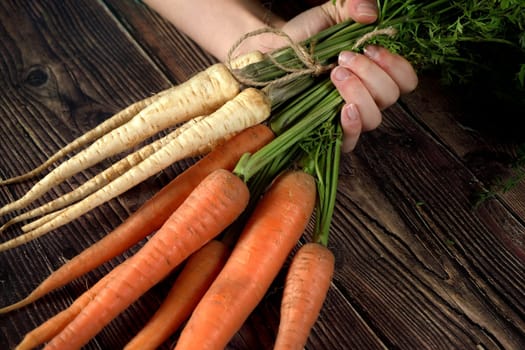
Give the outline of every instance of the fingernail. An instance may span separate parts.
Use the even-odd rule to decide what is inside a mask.
[[[377,46],[373,45],[369,45],[364,48],[363,53],[368,57],[372,59],[374,59],[378,57],[379,53],[379,49]]]
[[[346,118],[351,121],[355,121],[358,120],[359,116],[359,112],[356,105],[352,103],[348,104],[346,104],[343,109],[343,113]]]
[[[349,66],[357,54],[355,52],[349,51],[343,51],[339,54],[338,59],[339,64],[347,66]]]
[[[377,15],[377,11],[378,13],[377,7],[375,1],[363,1],[358,4],[357,9],[357,15],[362,18],[362,17],[366,17],[375,18]]]
[[[334,68],[333,75],[334,79],[339,81],[343,81],[347,79],[351,76],[352,73],[348,70],[347,69],[340,66]]]

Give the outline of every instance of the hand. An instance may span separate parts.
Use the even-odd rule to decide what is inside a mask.
[[[362,131],[369,131],[378,127],[382,119],[381,110],[385,109],[395,103],[401,94],[408,93],[416,88],[418,81],[417,76],[409,62],[399,55],[393,54],[386,49],[378,46],[367,46],[362,54],[346,51],[340,53],[337,67],[332,70],[331,79],[346,103],[341,112],[341,123],[343,131],[343,152],[348,152],[353,150]]]
[[[365,24],[372,23],[377,19],[378,11],[376,0],[337,0],[335,6],[332,1],[328,1],[320,6],[314,7],[298,15],[283,25],[281,29],[296,41],[301,41],[331,26],[350,18],[357,22]]]
[[[344,132],[342,151],[347,152],[352,151],[356,145],[361,132],[375,129],[381,122],[381,111],[395,103],[400,95],[412,91],[417,85],[418,81],[416,73],[409,62],[402,57],[391,53],[386,49],[375,46],[367,46],[362,55],[350,52],[341,52],[337,67],[331,72],[331,79],[346,102],[341,113],[341,124]],[[283,25],[282,29],[295,40],[300,41],[330,26],[349,18],[362,23],[373,23],[377,18],[377,8],[375,0],[338,0],[336,6],[330,1],[306,11],[300,14]]]
[[[230,48],[242,35],[268,25],[281,29],[295,41],[301,41],[330,26],[349,18],[362,23],[373,23],[377,18],[377,9],[376,0],[337,0],[335,5],[330,1],[301,13],[287,22],[268,12],[259,1],[233,0],[220,2],[212,0],[143,0],[150,6],[192,38],[200,45],[221,60],[225,59]],[[376,128],[381,122],[381,111],[395,102],[401,94],[413,90],[417,84],[417,77],[412,67],[404,58],[377,47],[368,47],[363,54],[352,55],[341,52],[339,64],[333,71],[331,76],[334,83],[346,103],[342,111],[341,118],[344,134],[343,151],[348,152],[354,148],[361,133]],[[239,48],[239,53],[256,50],[269,51],[288,43],[281,38],[270,34],[266,36],[253,37],[243,42],[243,46]],[[187,21],[194,16],[199,16],[200,21]]]

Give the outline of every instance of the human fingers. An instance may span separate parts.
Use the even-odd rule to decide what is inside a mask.
[[[317,7],[322,10],[327,18],[334,24],[349,19],[351,19],[359,23],[367,24],[375,22],[378,16],[378,9],[376,0],[337,0],[334,6],[333,1],[329,1]]]
[[[342,11],[346,11],[349,17],[355,21],[360,23],[367,24],[376,21],[378,14],[377,0],[348,0],[343,2],[342,6],[346,8]]]
[[[313,7],[297,15],[282,26],[281,29],[289,35],[294,41],[301,41],[319,32],[320,31],[350,18],[357,22],[366,24],[374,22],[377,18],[378,14],[378,8],[375,0],[337,0],[335,4],[330,0],[318,6]]]
[[[348,69],[354,73],[361,81],[368,91],[380,110],[384,109],[393,104],[399,98],[400,90],[397,84],[385,70],[368,57],[364,55],[349,51],[344,51],[339,54],[338,62],[340,66]]]
[[[343,132],[343,138],[341,147],[342,151],[346,153],[352,151],[355,147],[357,143],[362,130],[362,123],[360,113],[358,108],[356,104],[350,103],[343,106],[341,113],[341,124]]]
[[[413,91],[416,87],[418,83],[418,77],[412,65],[403,57],[397,54],[392,53],[388,50],[380,46],[370,45],[364,49],[364,54],[384,70],[398,86],[401,94],[404,94]]]
[[[381,112],[376,102],[368,89],[360,78],[349,69],[341,65],[334,68],[331,73],[331,79],[334,84],[343,98],[348,104],[352,104],[356,106],[360,116],[363,131],[368,131],[376,128],[381,122],[382,117]]]
[[[414,90],[417,85],[418,81],[417,75],[412,66],[406,59],[399,55],[392,53],[386,49],[375,45],[366,47],[364,55],[348,51],[341,52],[339,56],[338,64],[350,70],[359,77],[378,106],[380,110],[387,108],[396,102],[400,95]]]

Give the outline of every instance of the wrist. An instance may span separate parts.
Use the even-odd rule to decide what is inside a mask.
[[[280,27],[284,26],[284,21],[263,6],[258,1],[230,0],[217,1],[213,0],[194,0],[190,1],[184,0],[145,0],[145,2],[203,48],[220,60],[226,59],[227,54],[236,41],[243,35],[266,26]],[[260,49],[267,52],[273,39],[265,35],[248,39],[243,44],[241,49],[245,52]]]

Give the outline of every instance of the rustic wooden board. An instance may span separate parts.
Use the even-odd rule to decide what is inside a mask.
[[[344,246],[347,264],[341,273],[358,304],[375,320],[384,317],[380,325],[381,333],[387,333],[391,345],[403,348],[420,348],[432,341],[431,347],[455,348],[462,344],[467,348],[474,348],[478,345],[491,348],[503,345],[507,348],[519,348],[523,341],[523,260],[516,253],[517,247],[506,244],[502,238],[510,233],[524,232],[523,224],[497,201],[490,201],[476,211],[472,209],[470,198],[475,180],[469,170],[460,164],[448,150],[427,137],[425,132],[402,110],[394,106],[385,115],[385,121],[380,129],[366,136],[353,159],[358,162],[356,178],[346,184],[342,183],[339,199],[349,215],[337,217],[334,227],[349,227],[354,234],[352,240],[343,234],[340,242],[334,241],[336,247]]]
[[[132,39],[103,3],[90,1],[61,2],[51,1],[46,3],[24,2],[1,2],[0,49],[2,87],[0,94],[2,101],[0,127],[4,141],[1,146],[2,160],[0,175],[6,177],[19,174],[32,168],[65,144],[129,104],[170,86],[171,82]],[[65,261],[112,229],[188,163],[184,162],[101,208],[93,211],[74,223],[24,247],[0,254],[1,286],[0,301],[2,305],[15,301],[28,293],[41,280]],[[0,348],[10,349],[21,339],[22,335],[65,307],[115,263],[111,263],[75,282],[41,302],[16,312],[1,316],[0,337]],[[113,349],[121,347],[126,338],[118,335],[124,328],[134,332],[142,325],[142,317],[137,318],[139,307],[131,318],[127,315],[113,324],[89,346],[94,349]],[[45,196],[47,200],[68,191],[110,164],[110,160],[82,173]],[[32,182],[1,188],[1,203],[6,203],[26,192]],[[147,298],[141,305],[142,309],[153,310],[150,306],[157,305],[161,299]],[[18,231],[14,228],[3,234],[3,238],[13,237]]]
[[[440,88],[432,77],[424,77],[418,90],[384,113],[384,123],[379,129],[364,135],[356,151],[343,159],[337,205],[330,244],[337,257],[336,275],[324,308],[310,338],[307,349],[525,349],[525,209],[525,188],[522,184],[473,208],[473,196],[493,179],[493,172],[505,169],[518,147],[459,125],[461,100]],[[141,3],[134,1],[86,1],[64,2],[52,0],[41,3],[26,1],[4,1],[0,6],[0,94],[1,178],[29,171],[62,146],[128,104],[184,80],[215,60]],[[51,271],[117,225],[164,184],[190,164],[191,160],[174,166],[69,225],[24,246],[0,254],[0,306],[17,300],[32,290]],[[24,309],[0,316],[0,348],[10,349],[30,330],[68,305],[89,286],[132,252],[128,253]],[[229,349],[271,349],[277,325],[284,269],[268,294],[231,343]],[[161,301],[170,283],[161,283],[131,307],[87,345],[85,349],[119,349],[141,327]],[[113,158],[85,171],[47,194],[40,203],[66,192],[109,164]],[[2,205],[22,195],[33,182],[0,187],[0,198]],[[286,16],[300,9],[299,4],[285,1],[275,5]],[[17,235],[17,226],[2,235],[7,238]],[[164,348],[176,341],[176,334]]]
[[[424,94],[425,89],[420,89],[403,99],[409,106],[414,115],[442,142],[457,156],[489,190],[496,185],[499,179],[506,179],[517,174],[511,169],[518,156],[519,148],[525,146],[525,134],[521,132],[525,126],[525,122],[522,117],[523,111],[494,106],[497,102],[490,104],[483,101],[464,100],[466,93],[454,88],[439,83],[438,79],[429,76],[421,82],[427,89],[437,91],[431,98]],[[507,191],[497,190],[497,196],[501,200],[521,217],[525,217],[525,182],[521,181]],[[476,107],[475,102],[481,105]]]

